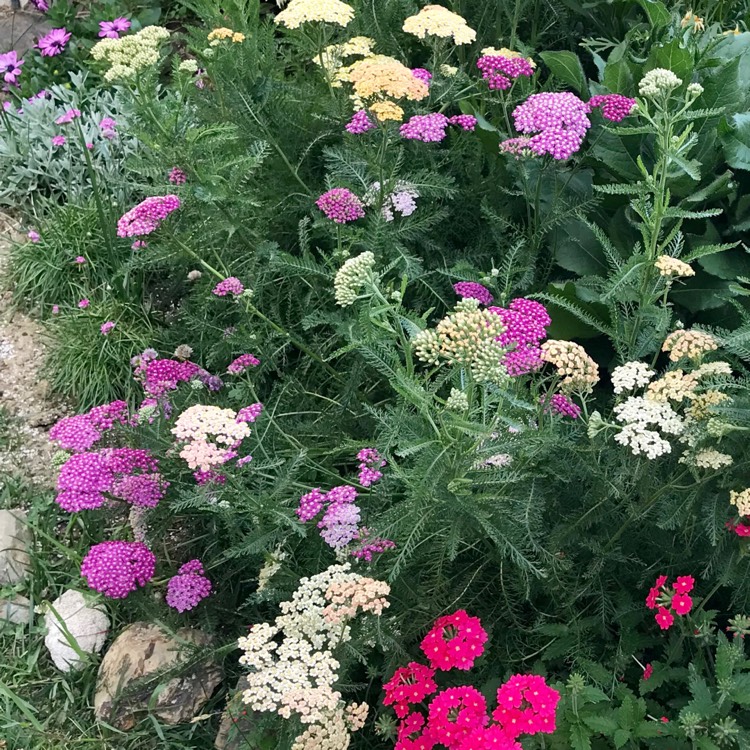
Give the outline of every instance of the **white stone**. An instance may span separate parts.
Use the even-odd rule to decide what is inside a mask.
[[[32,617],[31,604],[29,599],[20,595],[16,595],[13,599],[0,599],[0,620],[4,620],[11,623],[28,625],[31,621]]]
[[[13,585],[25,579],[30,567],[30,560],[29,551],[31,544],[31,535],[27,525],[27,517],[25,511],[15,509],[13,510],[0,510],[0,585]]]
[[[45,616],[45,624],[47,628],[45,644],[55,665],[62,671],[66,672],[83,667],[86,663],[79,653],[98,653],[103,648],[109,628],[109,618],[101,606],[88,606],[82,593],[74,590],[68,590],[54,601]],[[72,642],[76,644],[77,649],[73,647]]]

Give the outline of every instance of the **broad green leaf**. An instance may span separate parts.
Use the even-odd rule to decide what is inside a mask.
[[[607,269],[602,247],[593,233],[580,219],[572,218],[562,223],[554,233],[555,259],[562,268],[582,276],[605,274]]]
[[[720,121],[718,130],[725,158],[728,165],[736,169],[750,170],[750,111],[736,114]]]
[[[694,313],[717,308],[722,306],[730,296],[729,287],[729,282],[708,274],[697,269],[696,276],[686,280],[679,288],[675,286],[670,293],[671,299]]]
[[[611,55],[610,60],[606,65],[602,82],[607,89],[611,92],[625,95],[629,95],[634,92],[634,78],[628,62],[625,58],[620,59],[615,62],[611,62]]]
[[[624,729],[618,729],[615,733],[613,738],[615,746],[618,750],[626,745],[626,743],[630,740],[631,734],[628,730]]]
[[[704,256],[698,259],[698,262],[705,271],[719,278],[734,281],[740,277],[750,275],[750,255],[747,251],[740,248],[735,249]]]
[[[587,728],[581,724],[576,724],[571,726],[571,733],[570,737],[572,750],[591,750],[591,736]]]
[[[693,57],[690,51],[682,45],[681,37],[676,37],[666,44],[656,44],[652,48],[644,68],[644,72],[656,68],[665,68],[670,70],[684,81],[690,81],[693,71]]]
[[[733,684],[730,694],[731,697],[734,702],[743,706],[747,706],[750,705],[750,674],[745,673],[743,674],[739,674],[734,677]]]
[[[598,714],[582,718],[588,728],[598,733],[608,736],[612,736],[618,729],[618,722],[610,715]]]
[[[579,93],[587,92],[588,89],[584,72],[579,58],[573,53],[569,51],[549,51],[540,53],[540,57],[549,68],[553,75],[573,88]]]
[[[659,0],[638,0],[638,4],[644,9],[651,25],[656,28],[665,26],[671,21],[671,14],[667,7]]]

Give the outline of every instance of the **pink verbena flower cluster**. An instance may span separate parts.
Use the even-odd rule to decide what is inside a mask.
[[[147,449],[117,448],[73,454],[63,465],[58,475],[57,484],[58,493],[55,500],[64,510],[71,512],[99,508],[106,502],[107,497],[146,507],[154,507],[165,494],[169,483],[163,480],[159,471],[158,461]]]
[[[58,421],[49,431],[49,439],[58,443],[60,448],[78,453],[89,450],[101,437],[102,433],[113,428],[115,424],[126,425],[129,420],[129,411],[127,403],[121,399],[110,403],[92,408],[89,412],[64,418]]]
[[[171,213],[180,207],[180,200],[178,196],[170,194],[171,195],[149,197],[127,212],[118,220],[117,233],[119,237],[127,237],[147,235],[155,231],[163,220]]]
[[[324,213],[327,218],[338,224],[353,222],[365,216],[364,205],[358,196],[346,188],[334,188],[322,194],[316,202],[316,206]]]
[[[240,374],[250,367],[255,367],[260,365],[260,359],[249,353],[241,355],[231,362],[226,371],[231,374]]]
[[[493,297],[490,291],[484,286],[476,282],[466,282],[459,282],[453,285],[455,293],[463,299],[469,298],[478,300],[482,304],[486,306],[491,304]]]
[[[350,554],[356,558],[371,561],[374,555],[396,547],[392,541],[379,538],[370,538],[368,528],[358,526],[361,519],[361,509],[355,502],[358,492],[349,485],[339,485],[324,493],[317,487],[300,498],[296,513],[301,522],[305,523],[313,519],[323,511],[323,516],[317,525],[325,542],[334,549],[341,549],[351,544]]]
[[[605,119],[618,123],[630,115],[636,104],[636,100],[619,94],[605,94],[592,96],[587,104],[588,111],[591,112],[596,108],[601,108],[602,115]]]
[[[694,588],[695,580],[692,576],[678,576],[673,586],[669,587],[668,576],[660,575],[656,580],[654,586],[650,589],[645,601],[648,608],[656,611],[655,620],[662,630],[667,630],[674,624],[674,615],[685,616],[690,612],[693,606],[693,601],[689,594]]]
[[[365,487],[369,487],[373,484],[381,479],[383,475],[379,469],[386,465],[386,461],[382,458],[377,450],[373,448],[364,448],[358,452],[357,456],[359,473],[359,483]]]
[[[425,115],[414,115],[405,123],[400,126],[399,132],[403,138],[411,140],[419,140],[423,142],[440,142],[446,138],[448,125],[454,125],[465,131],[473,131],[476,126],[476,118],[470,115],[457,115],[449,117],[441,113],[430,113]]]
[[[238,278],[234,277],[228,277],[217,284],[212,291],[213,294],[217,296],[226,296],[230,294],[233,296],[240,296],[244,291],[244,286]]]
[[[541,401],[544,405],[545,414],[551,411],[557,414],[575,419],[579,418],[581,414],[581,408],[571,400],[564,394],[559,393],[555,393],[548,399],[544,396],[541,397]]]
[[[175,165],[171,170],[168,176],[168,181],[173,184],[178,185],[186,184],[187,177],[186,173],[181,169]]]
[[[477,66],[482,73],[482,77],[487,81],[489,90],[507,90],[515,79],[521,76],[531,77],[534,73],[534,69],[528,60],[523,57],[516,57],[512,58],[492,55],[484,55],[478,59]]]
[[[362,134],[376,128],[376,124],[372,121],[366,111],[367,110],[357,110],[350,120],[345,126],[345,130],[350,133],[356,135]]]
[[[156,557],[145,544],[139,542],[105,541],[92,547],[82,562],[81,574],[86,580],[89,587],[101,593],[108,598],[119,599],[125,598],[139,587],[143,587],[154,577]]]
[[[451,615],[439,618],[422,643],[422,650],[431,662],[429,667],[414,661],[398,669],[384,687],[385,694],[384,705],[392,705],[399,720],[396,750],[431,750],[437,745],[453,750],[522,750],[517,738],[523,734],[552,733],[556,727],[556,709],[561,695],[547,684],[543,676],[515,674],[497,690],[497,706],[490,716],[484,695],[471,686],[451,687],[438,691],[435,670],[468,669],[483,652],[487,636],[478,619],[461,610]],[[433,695],[425,711],[417,707]]]
[[[570,92],[545,92],[534,94],[512,112],[516,129],[525,134],[536,133],[530,137],[510,139],[501,144],[501,149],[516,154],[528,151],[538,156],[549,155],[558,160],[565,160],[578,151],[591,124],[587,115],[589,110],[586,104]]]
[[[167,585],[166,603],[181,613],[185,611],[194,609],[199,603],[209,595],[212,589],[211,581],[206,577],[201,560],[195,559],[179,567],[178,574],[170,579]]]
[[[522,298],[515,298],[507,308],[493,307],[487,308],[500,317],[506,330],[497,338],[501,344],[509,350],[504,357],[503,364],[511,377],[528,374],[541,368],[543,364],[540,342],[547,337],[547,328],[551,323],[551,319],[544,306],[533,300]]]

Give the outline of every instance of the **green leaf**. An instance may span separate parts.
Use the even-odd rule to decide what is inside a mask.
[[[715,715],[717,708],[710,688],[704,678],[698,674],[696,670],[691,666],[691,671],[689,679],[689,683],[690,691],[693,697],[689,704],[683,709],[686,712],[694,712],[704,719],[710,718]]]
[[[584,717],[583,721],[589,729],[601,734],[608,736],[612,736],[618,729],[618,722],[610,715],[597,714],[592,716]]]
[[[670,296],[672,300],[679,303],[693,313],[717,308],[725,304],[730,295],[729,288],[729,282],[718,278],[701,271],[697,271],[696,276],[686,280],[679,288],[673,287]]]
[[[750,674],[744,673],[735,676],[732,687],[730,691],[730,696],[735,703],[745,706],[750,705]]]
[[[590,750],[591,746],[590,733],[584,725],[580,724],[571,725],[571,733],[570,737],[572,750]]]
[[[625,729],[618,729],[615,733],[613,738],[615,746],[618,750],[623,747],[629,742],[631,735],[630,731]]]
[[[554,233],[555,259],[562,268],[582,276],[588,275],[605,274],[607,269],[602,247],[593,233],[581,219],[571,218],[563,223]]]
[[[727,164],[735,169],[750,170],[750,112],[744,112],[733,115],[728,119],[722,119],[719,125],[718,132]]]
[[[644,67],[644,72],[657,68],[663,68],[673,71],[683,82],[691,79],[694,65],[692,53],[683,46],[681,41],[682,37],[676,37],[666,44],[658,44],[652,47],[651,52]]]
[[[648,17],[650,24],[655,28],[666,26],[671,21],[671,13],[663,3],[659,0],[637,0],[639,5],[642,7]]]
[[[698,259],[700,266],[709,273],[719,278],[734,281],[739,277],[750,275],[750,255],[747,250],[736,249],[703,256]]]
[[[566,83],[572,87],[579,93],[583,93],[588,91],[585,75],[579,58],[573,53],[569,51],[549,51],[547,52],[541,52],[540,56],[555,77]]]

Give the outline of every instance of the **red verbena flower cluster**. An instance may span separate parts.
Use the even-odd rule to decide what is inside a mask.
[[[690,612],[693,606],[693,601],[689,594],[694,589],[695,579],[691,576],[678,576],[674,584],[670,587],[667,576],[661,575],[657,579],[654,585],[649,591],[645,601],[647,607],[652,610],[656,610],[655,619],[661,630],[667,630],[674,624],[674,615],[685,616]]]
[[[561,694],[546,684],[545,678],[537,675],[514,675],[497,690],[497,706],[490,716],[484,695],[472,686],[451,687],[438,691],[435,670],[468,669],[483,651],[487,636],[478,619],[462,610],[438,619],[422,643],[422,649],[432,663],[429,667],[414,661],[398,669],[384,687],[384,705],[392,706],[399,720],[396,750],[431,750],[437,746],[455,750],[522,750],[517,738],[523,734],[552,733],[556,727],[555,715]]]

